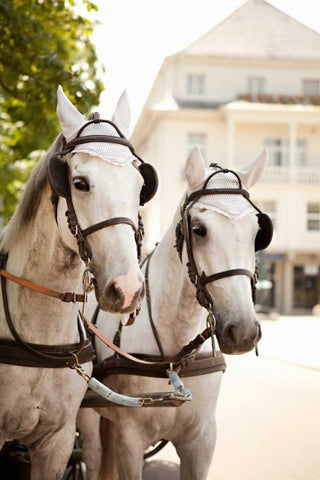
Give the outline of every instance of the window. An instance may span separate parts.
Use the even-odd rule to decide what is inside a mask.
[[[265,78],[261,77],[249,77],[248,80],[248,90],[249,94],[254,95],[256,95],[264,93]]]
[[[287,138],[267,137],[264,141],[264,145],[268,148],[270,161],[269,166],[284,166],[288,165],[289,161],[289,141]],[[297,138],[296,143],[296,155],[295,164],[299,166],[303,166],[307,164],[307,140],[304,138]]]
[[[320,203],[319,203],[313,202],[315,203],[308,203],[307,206],[307,230],[310,231],[320,231]]]
[[[276,223],[277,223],[276,219],[277,215],[276,206],[276,202],[272,200],[263,200],[258,202],[257,201],[257,205],[261,210],[262,212],[267,214],[270,218],[272,221],[274,229],[276,229]]]
[[[319,269],[316,265],[312,265],[314,271],[309,271],[308,265],[295,265],[294,268],[294,308],[311,308],[318,303],[319,296],[320,290],[320,280]]]
[[[288,140],[281,138],[276,138],[270,137],[272,138],[266,138],[264,142],[265,146],[268,147],[270,160],[269,165],[272,166],[279,166],[288,165]]]
[[[310,79],[306,80],[303,80],[303,94],[306,96],[318,96],[319,94],[320,89],[319,86],[319,80],[315,80]]]
[[[199,146],[200,149],[205,160],[206,158],[206,141],[207,143],[206,134],[204,133],[189,133],[187,137],[187,156],[189,155],[194,148],[194,147]]]
[[[186,84],[187,89],[187,93],[193,95],[204,95],[205,91],[205,76],[203,75],[191,74],[187,76],[187,86]]]
[[[298,138],[300,139],[297,139],[296,148],[296,165],[301,166],[303,166],[307,164],[307,140],[302,138]]]

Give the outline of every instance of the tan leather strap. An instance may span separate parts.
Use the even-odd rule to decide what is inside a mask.
[[[138,354],[134,353],[133,355],[141,359],[146,359],[155,363],[148,366],[138,365],[123,358],[112,356],[105,359],[94,365],[93,376],[101,381],[108,376],[122,374],[142,376],[157,378],[167,378],[166,367],[160,362],[163,360],[161,356],[157,355]],[[184,365],[178,364],[173,364],[173,369],[178,371],[180,377],[186,377],[197,376],[221,371],[225,372],[226,364],[224,357],[219,350],[214,358],[211,352],[207,352],[198,354]],[[170,362],[169,357],[166,362]]]
[[[199,334],[179,351],[176,355],[170,358],[160,361],[149,361],[143,360],[132,355],[126,352],[121,349],[100,332],[98,328],[90,321],[84,316],[83,319],[87,325],[88,329],[107,346],[122,357],[123,357],[136,363],[147,365],[166,365],[170,366],[171,363],[179,362],[183,362],[188,359],[193,358],[195,354],[199,349],[202,344],[211,336],[211,332],[210,328],[206,328],[201,334]]]
[[[98,328],[93,325],[87,318],[84,318],[85,321],[90,331],[101,340],[104,344],[124,358],[128,359],[137,363],[148,364],[146,365],[151,365],[155,362],[151,362],[139,359],[122,350],[101,333]]]
[[[85,295],[72,292],[58,292],[39,285],[18,277],[10,273],[3,269],[0,270],[0,275],[22,286],[42,294],[56,298],[64,302],[74,302],[72,303],[81,302],[85,302]]]

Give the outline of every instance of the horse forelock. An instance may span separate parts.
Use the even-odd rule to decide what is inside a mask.
[[[40,202],[42,193],[48,181],[47,172],[47,164],[54,154],[56,152],[62,149],[63,143],[63,135],[59,134],[51,146],[40,160],[32,172],[26,184],[24,191],[18,204],[18,206],[5,230],[3,238],[1,242],[0,249],[4,251],[9,251],[10,246],[15,243],[21,233],[34,217],[38,209]]]

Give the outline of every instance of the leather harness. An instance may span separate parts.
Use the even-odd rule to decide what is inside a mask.
[[[78,326],[80,342],[75,344],[57,345],[32,344],[24,341],[15,329],[11,316],[8,303],[6,283],[6,279],[39,293],[56,298],[64,302],[86,302],[86,293],[80,294],[72,292],[58,292],[36,284],[27,280],[17,277],[5,270],[8,254],[0,251],[0,270],[2,297],[6,321],[14,340],[0,340],[0,363],[30,367],[49,368],[58,368],[73,367],[79,364],[87,363],[95,358],[94,350],[90,340],[85,338],[85,333],[80,319],[78,317]],[[63,186],[67,185],[66,195],[62,194],[66,199],[68,208],[66,214],[70,231],[76,237],[80,256],[86,265],[84,279],[87,278],[87,288],[90,281],[90,260],[92,256],[91,249],[86,239],[87,236],[103,228],[119,224],[128,224],[134,231],[138,257],[140,256],[143,234],[143,226],[140,216],[138,228],[130,218],[124,217],[117,217],[100,222],[83,230],[79,226],[72,200],[71,191],[68,179],[62,178]],[[128,146],[137,158],[143,162],[135,153],[131,144],[124,137],[118,128],[113,124],[121,137],[116,137],[104,135],[89,135],[80,138],[80,134],[87,125],[100,121],[99,114],[93,114],[93,118],[82,127],[74,139],[64,145],[64,150],[56,153],[54,158],[49,160],[49,178],[53,192],[51,199],[54,206],[55,219],[57,223],[57,209],[60,193],[56,191],[50,175],[54,171],[55,163],[51,169],[50,164],[55,158],[64,156],[72,151],[76,145],[91,142],[100,142],[115,143]],[[63,175],[67,175],[69,171],[64,168],[62,171]]]
[[[186,195],[184,202],[181,208],[181,218],[176,228],[177,241],[175,246],[178,251],[181,262],[183,243],[186,243],[188,273],[190,280],[196,289],[196,297],[200,305],[208,311],[207,322],[208,327],[187,345],[176,355],[170,358],[166,357],[152,316],[151,305],[151,294],[149,284],[149,266],[152,253],[144,260],[147,261],[145,278],[148,315],[153,334],[161,356],[141,354],[130,354],[121,350],[120,345],[122,324],[120,323],[113,342],[103,336],[92,322],[87,321],[89,330],[114,351],[115,355],[106,359],[94,366],[94,375],[99,378],[116,373],[120,373],[145,376],[152,376],[166,378],[166,369],[168,364],[182,376],[188,376],[199,375],[219,370],[225,371],[226,365],[223,355],[218,351],[218,357],[215,351],[214,337],[216,324],[214,313],[214,302],[206,287],[209,283],[235,275],[244,275],[250,278],[253,303],[255,299],[255,292],[258,275],[257,268],[255,272],[241,268],[228,270],[209,275],[204,272],[200,274],[194,257],[192,245],[190,208],[203,196],[227,194],[232,194],[242,195],[258,211],[258,215],[267,216],[249,199],[249,192],[243,189],[240,177],[235,171],[224,169],[215,164],[211,164],[218,169],[210,175],[201,189]],[[209,180],[219,173],[233,173],[238,182],[238,188],[206,188]],[[198,355],[199,348],[210,337],[212,342],[212,353]],[[98,306],[94,315],[96,321],[99,311]]]

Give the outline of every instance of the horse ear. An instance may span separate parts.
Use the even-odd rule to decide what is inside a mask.
[[[192,151],[187,159],[185,167],[185,173],[189,186],[191,190],[197,187],[202,184],[205,180],[206,176],[206,167],[205,162],[200,149],[197,145]]]
[[[268,152],[267,148],[264,149],[257,159],[251,162],[241,169],[241,171],[237,172],[243,184],[246,189],[250,189],[260,178],[262,174],[269,159]]]
[[[71,102],[65,94],[60,84],[57,91],[57,109],[56,111],[60,126],[61,126],[62,132],[68,143],[76,134],[81,127],[86,123],[86,119],[84,117]]]
[[[120,97],[112,118],[112,122],[116,124],[127,139],[128,139],[131,116],[131,111],[129,103],[128,96],[125,89]]]

